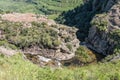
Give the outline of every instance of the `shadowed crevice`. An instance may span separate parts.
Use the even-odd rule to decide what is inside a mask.
[[[106,6],[109,0],[84,0],[84,4],[77,7],[72,10],[66,11],[68,12],[63,12],[56,20],[58,23],[67,25],[72,27],[74,26],[79,29],[76,33],[77,36],[80,41],[84,41],[85,39],[88,35],[89,28],[91,27],[91,21],[96,14],[99,14],[107,12],[116,2],[116,0],[113,0],[114,4],[113,2],[109,7],[109,8],[107,7],[106,9]]]

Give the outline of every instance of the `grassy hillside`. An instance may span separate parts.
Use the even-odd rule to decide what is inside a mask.
[[[68,68],[57,69],[43,68],[38,67],[40,66],[35,65],[28,61],[25,61],[22,56],[21,54],[18,54],[12,57],[9,57],[9,58],[2,55],[0,55],[0,80],[120,80],[120,71],[119,66],[120,68],[120,62],[105,63],[101,63],[96,65],[90,65],[85,67],[73,68],[68,69]]]
[[[75,7],[80,5],[84,2],[81,0],[0,0],[0,9],[3,11],[18,12],[27,12],[38,13],[43,14],[50,15],[50,18],[53,18],[60,14],[61,12],[69,10],[75,8]]]

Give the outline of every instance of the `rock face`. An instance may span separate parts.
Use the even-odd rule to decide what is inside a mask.
[[[120,38],[119,33],[120,35],[119,31],[120,33],[120,5],[119,1],[115,0],[94,0],[93,3],[93,10],[98,9],[98,7],[101,11],[106,12],[101,14],[96,14],[96,15],[91,22],[92,26],[89,30],[89,34],[86,40],[87,44],[88,47],[98,52],[99,53],[101,53],[105,55],[112,54],[116,48],[118,49],[120,48],[119,45]],[[114,4],[116,5],[113,5]]]
[[[79,42],[80,43],[76,36],[76,34],[75,34],[77,29],[73,28],[71,28],[61,25],[60,24],[58,30],[57,28],[53,28],[58,32],[59,37],[58,35],[58,38],[61,42],[62,43],[58,46],[51,49],[47,49],[47,48],[42,49],[36,46],[29,48],[28,48],[24,50],[24,54],[26,55],[28,59],[33,61],[35,63],[39,64],[41,66],[52,65],[59,66],[61,65],[60,62],[63,61],[69,60],[73,58],[75,56],[75,52],[79,46]],[[44,61],[46,60],[47,62]]]
[[[60,65],[59,61],[68,60],[74,57],[75,56],[75,52],[79,46],[79,42],[80,43],[76,36],[76,33],[77,29],[73,27],[72,28],[67,26],[61,25],[54,22],[56,21],[51,20],[46,17],[42,15],[38,15],[27,13],[21,14],[23,13],[8,13],[10,14],[6,14],[0,15],[1,19],[0,18],[1,23],[0,24],[3,28],[0,28],[0,41],[3,40],[5,40],[6,38],[6,34],[16,33],[15,34],[15,35],[18,34],[16,37],[11,35],[12,38],[7,39],[8,41],[8,43],[12,42],[13,45],[16,45],[16,43],[19,43],[19,40],[23,42],[19,44],[22,45],[22,43],[25,43],[25,45],[22,47],[20,47],[21,51],[25,54],[27,59],[31,60],[31,61],[40,65],[40,66],[53,65]],[[10,31],[6,32],[3,30],[5,30],[9,27],[10,27],[14,29],[12,29]],[[27,33],[23,34],[21,34],[28,31],[28,33],[31,29],[33,31],[31,32],[27,36]],[[26,45],[27,42],[25,41],[27,41],[31,43],[27,43],[31,45],[27,46]],[[19,23],[21,25],[15,25],[15,23]],[[28,39],[23,40],[22,41],[23,37]],[[14,39],[13,38],[13,37],[18,39],[18,41]],[[19,31],[15,32],[17,28]],[[5,24],[13,24],[11,25],[7,25]],[[16,27],[16,29],[13,28],[14,27],[12,26]],[[15,31],[11,32],[12,30],[15,29],[13,30]],[[44,35],[45,33],[47,35]],[[34,33],[33,35],[32,32]],[[42,33],[43,35],[41,35]],[[20,37],[21,35],[21,39]],[[28,38],[29,36],[29,40]],[[40,35],[42,36],[39,36]],[[2,38],[3,36],[3,39]]]
[[[93,10],[98,10],[98,9],[102,11],[106,11],[110,9],[116,2],[119,2],[116,0],[93,0],[92,5]]]

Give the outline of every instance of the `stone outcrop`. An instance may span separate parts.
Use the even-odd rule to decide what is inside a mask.
[[[104,11],[106,13],[96,14],[96,15],[91,22],[92,26],[89,30],[89,34],[86,40],[87,44],[88,47],[98,52],[99,53],[101,53],[105,55],[111,54],[113,53],[115,48],[119,45],[120,37],[119,39],[120,35],[119,37],[120,25],[120,5],[119,1],[115,0],[104,0],[106,1],[100,0],[94,0],[93,3],[93,9],[98,8],[96,7],[101,6],[100,10]]]
[[[24,49],[21,49],[22,53],[24,53],[26,57],[27,58],[33,62],[39,64],[41,66],[45,66],[50,64],[48,63],[51,63],[55,65],[60,65],[60,61],[72,59],[75,55],[75,52],[79,46],[79,42],[80,43],[78,39],[77,38],[76,33],[77,29],[73,27],[66,26],[55,23],[55,21],[51,20],[46,17],[42,15],[38,15],[27,13],[24,14],[20,13],[8,13],[10,14],[6,14],[0,15],[1,17],[1,25],[3,21],[8,21],[10,23],[19,23],[23,24],[19,26],[21,26],[21,28],[25,28],[28,29],[33,27],[33,23],[40,23],[39,25],[45,24],[44,25],[46,26],[44,27],[47,32],[49,32],[51,28],[51,33],[56,36],[55,39],[59,41],[55,43],[57,44],[52,45],[52,47],[47,47],[41,46],[43,47],[37,46],[41,44],[35,44],[29,47],[25,47]],[[3,35],[4,35],[1,29],[0,32],[0,39],[2,39]],[[52,33],[52,32],[56,32],[57,33]],[[49,37],[53,38],[51,36],[51,35]],[[13,26],[8,26],[11,27]],[[42,34],[44,34],[43,32]],[[46,37],[45,35],[44,37]],[[33,38],[32,36],[31,38]]]
[[[55,28],[53,29],[57,30],[59,37],[58,35],[58,39],[62,42],[61,43],[59,46],[55,47],[52,49],[42,49],[36,46],[29,48],[25,49],[24,52],[24,53],[27,57],[27,58],[31,60],[35,63],[39,64],[40,66],[53,65],[54,62],[54,65],[59,66],[61,61],[64,61],[69,60],[75,57],[75,52],[79,46],[79,42],[80,43],[78,39],[77,38],[75,32],[76,34],[77,29],[68,27],[67,26],[59,25],[59,28]],[[47,62],[43,61],[46,60],[45,59],[50,61]],[[44,60],[39,60],[42,59],[43,59],[44,57]],[[43,58],[40,57],[42,56]],[[33,58],[35,59],[32,59]],[[51,64],[48,64],[49,63]]]

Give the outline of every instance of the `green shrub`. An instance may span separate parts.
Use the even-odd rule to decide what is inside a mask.
[[[106,17],[107,16],[104,12],[104,14],[96,15],[95,18],[94,17],[91,23],[93,27],[94,26],[96,27],[101,31],[106,31],[108,26],[108,23]]]
[[[60,40],[57,40],[53,41],[53,43],[54,46],[58,46],[62,43],[61,42]]]
[[[4,22],[0,23],[0,27],[1,25],[0,30],[2,30],[4,32],[5,38],[2,40],[7,40],[7,42],[10,42],[8,43],[13,44],[20,48],[23,48],[36,45],[40,47],[42,47],[51,48],[55,46],[59,46],[60,45],[60,41],[56,40],[57,38],[58,40],[58,33],[53,29],[47,25],[46,25],[43,23],[34,22],[30,23],[32,24],[32,27],[28,28],[23,28],[23,24],[21,23],[16,22],[12,23],[8,21],[2,21]]]
[[[119,42],[120,38],[120,30],[119,29],[115,29],[117,30],[112,31],[109,33],[109,37],[115,42],[118,44],[120,44],[120,40]]]
[[[67,48],[71,51],[72,49],[72,45],[70,44],[66,44]]]
[[[76,53],[76,57],[82,62],[86,63],[94,61],[96,58],[93,52],[92,52],[85,47],[84,46],[80,46],[75,53]]]
[[[67,1],[69,0],[61,0],[61,2],[59,2],[55,0],[0,0],[0,13],[14,12],[27,13],[32,13],[41,14],[45,14],[49,16],[50,14],[50,16],[52,15],[57,17],[58,15],[64,11],[67,11],[74,8],[79,5],[83,3],[83,1],[81,0],[74,0],[76,1],[71,0]]]
[[[46,47],[52,47],[52,43],[51,36],[49,34],[45,34],[45,32],[41,37],[41,43]]]
[[[63,67],[62,69],[48,68],[46,67],[42,68],[34,64],[27,60],[24,60],[22,54],[17,54],[11,57],[7,57],[2,55],[0,55],[0,79],[3,80],[119,80],[120,78],[120,71],[119,69],[120,65],[120,61],[117,61],[116,64],[114,64],[110,62],[106,63],[102,63],[98,64],[90,65],[82,67],[77,67],[69,68]]]
[[[70,36],[66,37],[65,38],[65,42],[70,42],[71,40]]]
[[[0,41],[0,46],[2,46],[10,48],[15,50],[18,49],[15,45],[11,44],[6,41]]]

